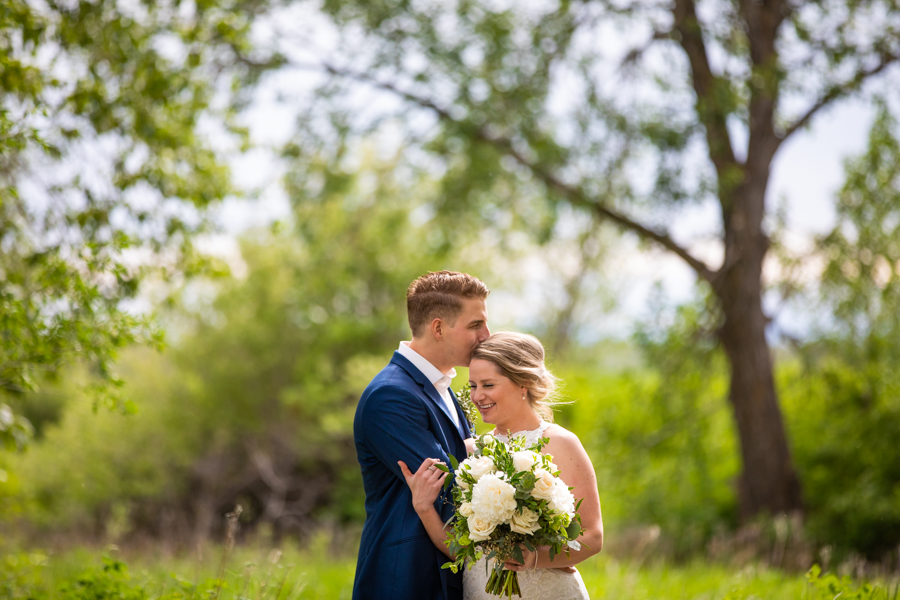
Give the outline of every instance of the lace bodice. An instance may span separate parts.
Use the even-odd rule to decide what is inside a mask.
[[[551,425],[551,423],[542,420],[537,429],[527,431],[513,432],[509,435],[499,433],[495,434],[496,438],[503,442],[508,442],[511,437],[517,437],[524,436],[526,440],[527,445],[533,445],[539,440]]]

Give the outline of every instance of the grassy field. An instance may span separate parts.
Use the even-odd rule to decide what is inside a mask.
[[[120,552],[115,549],[77,549],[53,554],[35,550],[4,553],[0,566],[0,598],[62,598],[80,600],[229,600],[248,599],[285,600],[290,599],[333,600],[350,599],[356,559],[348,551],[333,552],[327,540],[320,539],[303,550],[289,544],[273,551],[268,545],[235,547],[222,567],[223,549],[211,547],[193,556],[177,556],[144,550],[140,553]],[[738,570],[696,562],[687,565],[645,564],[618,561],[602,554],[579,566],[592,599],[677,600],[795,599],[814,600],[850,599],[898,600],[897,582],[873,582],[864,584],[829,576],[814,577],[751,566]]]

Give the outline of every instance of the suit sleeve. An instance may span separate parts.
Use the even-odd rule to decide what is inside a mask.
[[[428,412],[423,400],[408,390],[397,386],[385,386],[375,391],[368,399],[363,414],[363,436],[370,451],[397,477],[403,481],[403,475],[396,461],[404,461],[414,473],[426,458],[437,458],[448,464],[448,457],[432,430]]]

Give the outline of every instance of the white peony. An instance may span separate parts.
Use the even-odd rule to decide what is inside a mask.
[[[470,457],[464,460],[460,465],[460,469],[466,471],[478,482],[485,474],[492,473],[496,468],[492,459],[488,456],[482,456],[480,457]]]
[[[539,515],[527,507],[522,507],[519,511],[515,512],[512,517],[510,523],[510,527],[513,532],[527,535],[531,535],[540,529],[540,525],[538,523]]]
[[[483,475],[473,489],[471,503],[477,518],[481,518],[496,524],[506,523],[513,515],[517,507],[515,496],[516,488],[493,473]]]
[[[534,498],[546,500],[550,500],[553,494],[555,483],[558,479],[552,475],[552,473],[543,468],[539,468],[535,472],[536,479],[535,486],[531,493]]]
[[[564,482],[560,479],[556,479],[549,502],[548,502],[550,509],[560,514],[567,513],[571,519],[575,514],[575,501],[573,495]]]
[[[497,525],[496,523],[486,519],[481,518],[477,516],[473,516],[466,519],[469,531],[469,538],[473,541],[483,541],[488,540],[491,534],[495,529]]]
[[[530,471],[539,459],[538,454],[533,451],[525,450],[527,451],[518,451],[513,453],[512,457],[515,468],[517,472]]]

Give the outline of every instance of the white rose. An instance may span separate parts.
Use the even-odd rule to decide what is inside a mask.
[[[527,535],[531,535],[541,528],[538,523],[539,515],[526,507],[522,507],[519,511],[515,512],[512,517],[510,523],[510,527],[513,532]]]
[[[474,516],[467,519],[470,540],[475,541],[483,541],[488,540],[491,534],[498,524],[482,518]]]
[[[505,523],[511,518],[517,507],[515,496],[516,491],[515,487],[494,474],[485,474],[473,488],[471,503],[477,517],[484,518],[496,524]]]
[[[552,475],[552,473],[542,468],[538,468],[535,472],[536,479],[535,486],[531,492],[532,496],[537,499],[550,500],[552,495],[557,478]]]
[[[464,502],[459,509],[459,513],[463,516],[467,518],[472,517],[475,513],[475,512],[470,502]]]
[[[478,482],[485,474],[492,473],[495,469],[495,465],[492,459],[486,456],[466,458],[460,466],[461,469],[465,469]]]
[[[560,514],[566,513],[570,518],[575,516],[575,502],[572,493],[561,479],[557,479],[548,502],[550,509]]]
[[[539,458],[536,452],[525,450],[527,451],[517,451],[512,454],[513,461],[516,471],[520,472],[525,471],[530,471],[533,466],[535,465]]]
[[[481,438],[481,442],[484,446],[488,446],[492,445],[495,440],[494,436],[489,433],[485,433]]]

